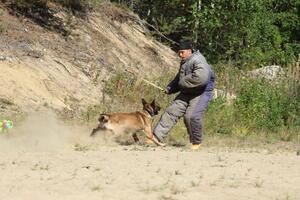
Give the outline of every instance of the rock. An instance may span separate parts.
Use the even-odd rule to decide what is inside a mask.
[[[267,66],[247,72],[247,75],[251,76],[249,77],[260,78],[264,78],[269,80],[273,80],[277,78],[277,77],[283,73],[283,68],[277,65],[270,65],[272,66]]]

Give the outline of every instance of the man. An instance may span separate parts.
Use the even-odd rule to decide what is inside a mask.
[[[203,132],[202,119],[205,111],[209,103],[212,98],[215,81],[215,76],[209,64],[199,51],[194,51],[191,42],[186,41],[180,43],[178,54],[181,59],[179,71],[175,77],[168,85],[165,91],[166,94],[171,94],[179,92],[179,93],[171,104],[166,110],[153,130],[154,135],[161,143],[172,127],[176,124],[180,117],[184,116],[184,121],[189,135],[189,139],[192,145],[191,148],[195,150],[199,148],[203,138]]]

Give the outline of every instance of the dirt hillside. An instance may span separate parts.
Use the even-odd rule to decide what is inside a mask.
[[[53,7],[55,19],[59,21],[64,30],[64,34],[54,28],[45,27],[32,18],[25,17],[7,8],[4,4],[0,3],[0,70],[0,96],[1,114],[8,116],[15,113],[36,110],[44,107],[48,107],[60,110],[64,109],[71,110],[79,109],[91,104],[98,104],[101,98],[103,83],[109,76],[115,73],[128,71],[138,76],[147,77],[155,76],[161,72],[176,70],[177,64],[175,53],[165,46],[157,42],[147,34],[147,30],[142,25],[138,17],[112,5],[104,2],[99,9],[94,11],[84,18],[75,16],[60,7]]]

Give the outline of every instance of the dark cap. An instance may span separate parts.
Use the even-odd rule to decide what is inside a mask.
[[[193,43],[189,41],[181,41],[179,45],[179,49],[178,50],[194,49],[193,48]]]

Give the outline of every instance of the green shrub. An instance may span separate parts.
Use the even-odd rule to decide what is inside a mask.
[[[270,131],[278,131],[281,127],[288,126],[299,126],[299,119],[300,121],[299,112],[300,101],[299,94],[293,93],[295,94],[290,93],[291,89],[289,84],[285,81],[279,79],[276,84],[274,81],[270,81],[262,79],[252,79],[244,79],[241,83],[241,87],[235,105],[236,109],[240,112],[236,112],[236,118],[241,119],[242,123],[250,125],[253,128],[261,128],[266,129]]]
[[[121,102],[126,102],[132,104],[140,105],[140,99],[143,98],[147,99],[149,101],[155,99],[161,106],[165,107],[168,103],[171,97],[166,95],[162,92],[156,88],[148,84],[139,77],[133,76],[126,74],[119,73],[110,77],[105,83],[104,91],[106,95],[108,95]],[[158,77],[151,81],[155,84],[164,88],[168,82],[172,77],[171,75],[163,75],[165,76]]]
[[[227,105],[226,100],[221,97],[214,100],[209,104],[207,112],[206,111],[204,119],[205,121],[205,126],[206,134],[213,135],[217,134],[218,135],[230,135],[233,133],[234,123],[235,125],[234,111],[233,106]]]
[[[57,2],[61,4],[66,7],[71,8],[73,10],[81,11],[85,11],[89,10],[98,5],[101,3],[101,0],[54,0]]]
[[[56,3],[65,7],[69,8],[73,10],[84,12],[93,8],[101,3],[101,0],[5,0],[5,2],[10,4],[14,9],[18,9],[22,12],[28,12],[37,9],[47,9],[50,2],[51,3]]]
[[[237,98],[233,104],[228,104],[223,98],[217,98],[211,102],[205,115],[205,126],[206,134],[211,135],[222,135],[242,137],[254,137],[261,136],[267,140],[276,140],[289,141],[299,137],[300,121],[300,94],[299,73],[299,64],[285,68],[285,75],[272,81],[264,79],[250,78],[242,75],[242,71],[235,69],[229,63],[218,66],[216,70],[217,78],[217,88],[222,89],[228,92],[232,92],[236,94]]]
[[[11,5],[11,7],[18,10],[22,12],[28,12],[34,10],[34,9],[45,8],[47,7],[47,0],[6,0],[5,2]]]

